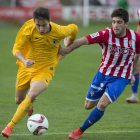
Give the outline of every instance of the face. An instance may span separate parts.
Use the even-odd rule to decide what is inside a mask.
[[[112,20],[112,25],[114,34],[119,37],[124,37],[126,34],[126,28],[128,25],[128,21],[126,24],[123,19],[119,17],[113,17]]]
[[[34,21],[37,29],[40,34],[43,35],[46,33],[50,32],[50,21],[44,20],[35,19]]]

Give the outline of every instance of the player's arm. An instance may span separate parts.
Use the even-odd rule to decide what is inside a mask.
[[[59,52],[60,56],[61,54],[62,56],[67,54],[71,52],[77,48],[78,48],[83,45],[87,45],[97,43],[101,43],[105,40],[101,39],[106,37],[103,37],[103,35],[102,31],[100,31],[95,33],[94,33],[87,36],[81,38],[76,41],[72,44],[66,48],[64,48],[60,47]]]
[[[66,47],[72,44],[74,41],[77,35],[78,31],[78,26],[74,24],[70,24],[67,26],[60,26],[60,33],[62,38],[66,38],[64,39],[64,43],[65,47]]]
[[[137,72],[134,71],[137,71],[137,67],[140,55],[140,54],[136,54],[134,60],[133,65],[133,69],[132,73],[133,75]]]
[[[35,61],[33,61],[29,59],[25,59],[25,58],[22,52],[20,51],[15,53],[15,57],[23,63],[26,67],[31,67],[34,63],[35,65]]]
[[[68,37],[67,36],[64,40],[64,44],[66,48],[67,47],[73,43],[75,39],[72,39]]]
[[[135,81],[134,73],[135,74],[137,70],[138,61],[139,61],[140,54],[136,54],[134,60],[133,64],[133,68],[131,80],[129,84],[133,84]]]
[[[25,50],[25,47],[28,41],[30,40],[31,28],[28,24],[27,21],[22,27],[18,33],[16,39],[13,49],[13,55],[27,67],[31,67],[31,64],[32,66],[35,62],[31,60],[26,60],[23,53],[23,50]]]
[[[59,48],[59,52],[58,53],[63,56],[70,53],[71,52],[76,49],[83,45],[88,45],[88,39],[85,37],[83,37],[77,40],[72,44],[69,46],[65,48],[61,47]]]

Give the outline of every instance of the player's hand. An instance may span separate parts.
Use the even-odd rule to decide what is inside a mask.
[[[132,76],[129,84],[131,85],[135,82],[135,78],[133,74]]]
[[[60,45],[58,52],[59,54],[63,56],[69,53],[70,53],[69,48],[67,47],[63,47]]]
[[[31,66],[35,64],[35,61],[33,61],[29,59],[25,60],[24,64],[25,66],[30,68]]]
[[[61,56],[59,60],[60,62],[65,56],[66,55],[62,56]]]
[[[65,47],[67,47],[69,42],[69,37],[67,37],[64,39],[64,43]]]
[[[58,52],[61,56],[59,60],[60,61],[66,56],[67,52],[67,48],[65,48],[60,45]]]

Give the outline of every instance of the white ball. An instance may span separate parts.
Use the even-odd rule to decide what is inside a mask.
[[[35,135],[39,135],[45,133],[47,131],[49,124],[47,119],[44,115],[40,114],[35,114],[31,116],[30,116],[28,120],[27,121],[27,127],[30,132]]]

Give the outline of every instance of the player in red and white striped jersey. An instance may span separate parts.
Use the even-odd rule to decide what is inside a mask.
[[[139,76],[140,64],[140,56],[139,58],[139,62],[138,60],[137,68],[134,74],[135,78],[135,80],[134,84],[131,85],[132,93],[132,95],[128,98],[126,100],[127,103],[138,103],[139,101],[137,93],[138,93],[139,80]],[[140,36],[140,8],[137,10],[138,20],[137,32]]]
[[[129,15],[128,13],[125,9],[119,8],[113,11],[111,15],[112,19],[112,27],[106,29],[89,35],[79,39],[76,41],[71,45],[66,48],[64,48],[60,47],[59,52],[62,56],[62,58],[67,54],[74,50],[75,49],[83,45],[88,45],[98,43],[102,50],[102,53],[103,57],[99,68],[90,85],[89,90],[86,97],[85,105],[85,109],[90,109],[94,108],[93,110],[82,126],[69,135],[69,138],[74,139],[79,139],[85,130],[91,126],[95,123],[100,120],[100,119],[104,114],[104,112],[107,107],[110,103],[112,103],[117,100],[117,98],[121,95],[125,88],[127,84],[131,84],[134,83],[135,79],[133,74],[136,68],[137,62],[138,64],[140,49],[140,36],[135,32],[134,31],[127,28],[129,20]],[[135,55],[135,60],[134,58]]]

